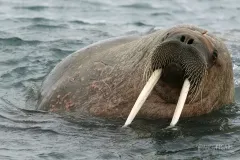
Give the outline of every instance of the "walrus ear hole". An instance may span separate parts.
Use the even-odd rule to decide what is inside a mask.
[[[213,62],[215,63],[217,59],[218,55],[218,51],[215,49],[214,48],[212,55]]]

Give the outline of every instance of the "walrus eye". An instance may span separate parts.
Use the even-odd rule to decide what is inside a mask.
[[[213,61],[215,62],[218,56],[218,52],[215,48],[212,54]]]

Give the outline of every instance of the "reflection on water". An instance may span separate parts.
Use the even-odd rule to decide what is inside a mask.
[[[240,121],[239,109],[240,99],[240,44],[240,30],[237,26],[240,26],[240,5],[237,0],[233,1],[222,0],[218,1],[197,0],[189,5],[188,1],[173,0],[160,2],[156,0],[145,1],[131,0],[115,1],[111,0],[67,1],[62,0],[42,1],[33,0],[21,1],[15,0],[11,1],[3,0],[0,3],[1,7],[0,16],[0,110],[0,159],[165,159],[227,159],[239,157],[240,145],[239,139]],[[124,121],[116,121],[99,119],[81,120],[74,120],[64,119],[57,115],[44,112],[34,111],[36,101],[41,83],[50,70],[62,59],[71,53],[91,43],[111,37],[133,33],[139,33],[148,31],[155,27],[160,28],[173,26],[182,23],[195,24],[205,28],[224,39],[233,57],[236,92],[235,96],[237,104],[229,106],[211,114],[199,117],[182,119],[177,127],[172,129],[165,129],[170,120],[162,120],[152,121],[139,119],[135,121],[130,128],[122,129],[121,127]]]

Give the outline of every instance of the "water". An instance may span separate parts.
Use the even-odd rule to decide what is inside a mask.
[[[215,0],[211,1],[203,0],[190,1],[182,0],[159,1],[155,0],[124,0],[120,1],[108,0],[81,0],[74,0],[70,1],[60,0],[39,1],[35,0],[0,0],[0,129],[0,159],[9,160],[74,159],[195,159],[238,159],[240,155],[240,113],[239,109],[240,99],[240,17],[240,3],[236,0]],[[169,120],[148,121],[144,120],[134,120],[134,127],[121,130],[122,121],[112,121],[100,119],[83,120],[75,121],[64,119],[54,114],[34,111],[40,85],[44,78],[59,61],[71,53],[89,44],[106,38],[135,33],[139,33],[148,31],[155,27],[160,28],[169,27],[183,23],[188,23],[198,25],[225,39],[227,45],[232,54],[234,68],[237,104],[229,106],[217,112],[200,117],[184,119],[180,121],[178,127],[172,130],[163,130],[169,124]]]

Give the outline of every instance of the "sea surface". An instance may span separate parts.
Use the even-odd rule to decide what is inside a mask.
[[[47,0],[43,1],[37,0],[0,0],[0,160],[99,160],[134,159],[139,160],[182,159],[240,159],[240,46],[240,4],[238,0],[194,0],[190,1],[184,0],[102,0]],[[75,51],[94,42],[112,37],[147,32],[154,28],[167,28],[179,24],[193,24],[198,25],[223,38],[232,54],[234,75],[236,104],[225,107],[219,111],[200,117],[181,119],[177,127],[170,130],[163,129],[169,124],[169,120],[148,121],[139,119],[134,121],[134,126],[122,130],[121,126],[125,121],[111,121],[102,119],[76,120],[65,119],[53,113],[41,112],[35,110],[41,84],[44,79],[54,66],[65,57]]]

